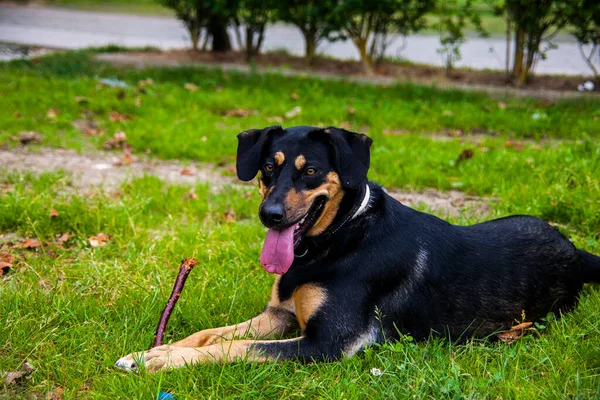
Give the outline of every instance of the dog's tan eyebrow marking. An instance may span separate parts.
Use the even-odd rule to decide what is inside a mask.
[[[294,165],[295,164],[296,169],[301,170],[303,169],[306,164],[306,160],[304,156],[302,155],[300,155],[296,157],[295,161]]]
[[[275,161],[278,166],[282,165],[285,160],[285,156],[283,152],[279,151],[275,153],[274,158]]]

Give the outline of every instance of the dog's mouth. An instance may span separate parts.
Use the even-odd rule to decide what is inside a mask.
[[[307,213],[296,222],[284,229],[270,228],[265,239],[260,258],[261,264],[267,272],[281,275],[286,273],[289,269],[294,260],[296,248],[300,245],[305,234],[317,221],[323,210],[327,200],[326,196],[320,196],[314,200]]]
[[[301,242],[305,234],[316,222],[320,216],[323,210],[326,200],[326,196],[321,196],[314,200],[314,201],[308,212],[294,225],[294,248],[297,248]]]

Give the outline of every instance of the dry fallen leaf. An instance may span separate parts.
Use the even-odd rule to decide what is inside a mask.
[[[507,106],[504,102],[500,102],[500,100],[497,104],[498,108],[502,109],[503,110],[507,108]]]
[[[198,196],[195,192],[193,188],[191,188],[185,196],[186,199],[195,200],[199,199],[198,198]]]
[[[119,164],[122,165],[131,165],[134,161],[131,155],[129,154],[124,154],[122,158],[119,160]]]
[[[82,96],[75,96],[75,101],[80,104],[85,104],[89,102],[89,98]]]
[[[92,247],[98,247],[105,246],[110,239],[110,236],[106,235],[103,233],[98,233],[98,234],[87,239]]]
[[[267,117],[266,120],[268,122],[273,123],[278,123],[280,124],[284,122],[284,119],[282,117],[278,116],[273,116],[275,117]]]
[[[105,150],[110,150],[123,147],[123,146],[126,141],[126,136],[125,132],[120,131],[116,133],[115,133],[113,137],[105,142],[103,146]]]
[[[461,129],[455,129],[453,130],[447,130],[446,132],[447,136],[452,137],[461,137],[465,134],[464,133]]]
[[[103,136],[105,132],[103,131],[105,130],[95,129],[91,129],[89,130],[82,131],[85,136]]]
[[[141,97],[140,98],[139,96],[135,98],[134,102],[135,106],[140,107],[142,106]]]
[[[194,174],[190,169],[186,168],[185,168],[181,170],[181,175],[186,176],[193,176]]]
[[[190,91],[194,92],[198,90],[198,86],[192,83],[186,83],[184,86],[184,88]]]
[[[235,222],[236,220],[236,215],[234,211],[230,208],[229,208],[225,213],[223,216],[223,221],[228,222]]]
[[[347,109],[348,114],[352,115],[356,113],[355,107],[354,109],[351,105],[349,108],[348,106],[348,111]]]
[[[12,268],[14,261],[14,256],[8,253],[0,253],[0,275],[5,275],[9,273],[11,268]]]
[[[125,143],[123,147],[124,149],[124,155],[116,162],[113,164],[116,166],[130,165],[134,163],[134,159],[131,151],[131,147],[126,144]]]
[[[506,141],[504,145],[506,149],[513,149],[516,151],[522,151],[524,148],[524,143],[522,142],[510,139]]]
[[[69,241],[70,237],[71,239],[71,234],[69,233],[63,233],[57,240],[57,244],[60,245],[62,245]]]
[[[13,264],[14,262],[14,257],[12,254],[3,252],[4,253],[0,253],[0,262],[3,262],[9,264]]]
[[[33,131],[22,131],[18,139],[21,144],[26,145],[30,144],[31,143],[40,143],[42,142],[42,138],[40,133]]]
[[[13,246],[14,248],[18,248],[31,249],[41,246],[41,242],[38,239],[34,238],[29,238],[23,240],[19,243]]]
[[[138,81],[138,86],[143,87],[150,86],[154,84],[154,81],[150,78],[146,78],[146,79]]]
[[[533,324],[532,322],[524,322],[512,327],[508,331],[497,334],[498,339],[508,344],[512,343],[523,336],[526,332],[530,330]]]
[[[285,118],[289,119],[293,118],[297,116],[302,112],[302,108],[299,106],[297,106],[285,113]]]
[[[226,111],[221,115],[228,117],[246,117],[250,115],[254,115],[258,114],[258,111],[254,110],[239,109],[235,109],[233,110]]]
[[[456,163],[457,165],[462,162],[469,159],[473,158],[474,153],[473,149],[469,149],[464,149],[459,155],[456,161]]]
[[[294,92],[290,94],[290,98],[294,100],[298,100],[299,99],[299,95],[296,93]]]
[[[111,113],[110,111],[109,117],[110,121],[115,122],[125,121],[131,119],[131,117],[130,116],[126,114],[122,114],[116,111],[112,111]]]
[[[66,391],[62,388],[59,387],[54,390],[54,391],[46,393],[46,400],[62,400],[64,397],[64,391]]]
[[[59,214],[57,210],[53,208],[50,213],[50,218],[55,218],[59,216]]]
[[[91,119],[79,119],[81,120],[76,120],[72,122],[72,125],[77,129],[83,133],[89,136],[96,134],[92,132],[98,131],[98,126],[97,122]]]
[[[56,119],[58,115],[58,111],[57,110],[52,108],[53,109],[49,109],[46,113],[46,116],[51,119]]]
[[[34,369],[29,363],[25,362],[21,370],[17,371],[10,372],[6,372],[3,376],[4,385],[9,386],[19,382],[21,380],[32,373]]]

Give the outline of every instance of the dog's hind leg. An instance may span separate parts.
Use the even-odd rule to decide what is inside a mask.
[[[580,249],[577,250],[580,260],[582,273],[584,282],[600,283],[600,257],[592,254]]]

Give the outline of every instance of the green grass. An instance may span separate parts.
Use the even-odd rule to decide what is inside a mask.
[[[155,0],[93,0],[46,0],[45,4],[49,6],[69,8],[78,10],[99,12],[120,13],[130,14],[151,15],[172,16],[173,12],[168,8],[161,5]]]
[[[112,367],[118,357],[148,347],[181,257],[196,256],[202,263],[192,274],[168,328],[168,340],[179,339],[198,330],[244,320],[260,312],[268,300],[273,277],[264,272],[257,261],[265,233],[256,216],[259,198],[253,189],[228,187],[216,194],[206,185],[195,186],[198,200],[186,199],[189,187],[168,184],[150,176],[125,183],[117,193],[80,193],[67,173],[19,174],[0,168],[0,232],[39,238],[45,245],[36,251],[9,249],[17,258],[15,272],[0,281],[0,315],[6,316],[0,329],[0,371],[17,370],[26,359],[36,368],[30,379],[14,388],[0,388],[0,398],[40,397],[61,387],[67,398],[154,398],[159,391],[169,391],[179,398],[355,398],[597,398],[600,394],[600,290],[587,285],[578,308],[561,319],[549,318],[537,333],[510,345],[480,341],[458,346],[439,339],[417,344],[409,340],[376,346],[355,357],[332,364],[300,365],[295,363],[208,365],[153,375],[121,373]],[[17,62],[0,65],[0,146],[15,148],[14,136],[27,129],[41,132],[44,146],[97,150],[115,131],[124,130],[136,154],[149,152],[163,159],[192,159],[228,165],[234,161],[236,132],[273,123],[267,120],[300,105],[303,113],[283,125],[310,124],[335,125],[345,123],[374,137],[371,178],[391,187],[454,189],[492,197],[492,217],[525,212],[556,223],[578,246],[600,254],[599,228],[600,224],[600,105],[590,100],[559,101],[549,106],[532,99],[504,99],[505,108],[486,95],[405,85],[383,88],[272,75],[252,76],[196,69],[117,70],[91,61],[85,51],[44,58],[39,63]],[[107,133],[103,138],[85,137],[71,125],[83,113],[93,116]],[[494,136],[439,141],[428,134],[448,129],[468,132],[474,128],[495,130]],[[98,78],[118,78],[130,84],[119,101],[120,89],[98,86]],[[92,248],[86,239],[102,231],[113,238],[105,247]],[[258,114],[246,118],[224,117],[221,112],[238,108],[258,110]],[[75,233],[64,249],[51,243],[63,232]],[[450,220],[461,225],[480,220],[467,212]],[[110,122],[111,110],[131,115],[128,121]],[[474,158],[456,164],[463,149],[474,149]],[[138,80],[153,78],[146,94],[139,94]],[[222,215],[230,208],[235,211],[237,222],[224,222]],[[192,93],[183,87],[190,81],[200,88]],[[59,112],[55,119],[45,115],[51,107]],[[381,368],[381,378],[370,374],[370,368]],[[48,218],[53,207],[61,214],[55,219]],[[75,96],[86,96],[88,103],[76,103]],[[532,119],[533,113],[544,113],[544,118]]]

